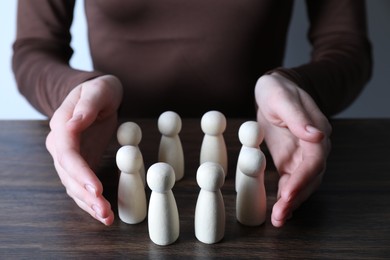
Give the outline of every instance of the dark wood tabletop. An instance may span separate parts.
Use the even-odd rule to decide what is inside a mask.
[[[108,227],[101,224],[82,211],[67,195],[54,169],[51,158],[45,148],[45,137],[49,130],[47,121],[0,121],[0,259],[61,258],[96,259],[117,258],[132,259],[136,258],[167,259],[187,257],[184,259],[223,258],[239,259],[243,258],[280,259],[288,258],[311,259],[327,258],[334,259],[390,259],[390,119],[341,119],[332,121],[333,129],[332,140],[333,148],[328,160],[328,166],[321,188],[294,213],[294,217],[281,228],[274,228],[270,221],[271,210],[276,198],[278,175],[267,155],[266,184],[268,209],[266,223],[258,227],[246,227],[239,224],[235,217],[234,173],[240,145],[237,135],[238,128],[245,120],[229,119],[225,136],[229,157],[229,167],[227,179],[222,189],[226,210],[226,229],[224,239],[219,243],[210,245],[199,242],[194,235],[194,216],[196,200],[200,190],[194,177],[199,163],[199,152],[203,136],[199,119],[183,119],[183,128],[180,134],[184,150],[186,170],[184,179],[176,183],[173,189],[180,215],[180,237],[174,244],[167,246],[156,246],[148,237],[147,220],[137,225],[128,225],[120,221],[117,214],[117,194],[118,172],[115,162],[115,154],[118,147],[114,139],[104,157],[102,166],[98,174],[104,185],[104,194],[112,204],[116,217],[113,225]],[[143,138],[140,146],[147,168],[156,161],[160,135],[157,129],[157,120],[134,120],[142,127]],[[148,198],[150,193],[147,187]]]

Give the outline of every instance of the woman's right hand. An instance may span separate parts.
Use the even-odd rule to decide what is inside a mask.
[[[106,75],[85,82],[77,86],[70,92],[61,105],[55,112],[50,121],[50,126],[51,130],[48,135],[46,141],[46,146],[53,159],[55,167],[63,185],[65,186],[67,193],[77,204],[82,209],[87,212],[93,217],[106,225],[111,225],[114,219],[114,215],[109,202],[102,196],[103,188],[100,181],[94,172],[99,164],[100,159],[117,127],[117,111],[122,100],[123,89],[119,80],[115,77],[110,75]]]

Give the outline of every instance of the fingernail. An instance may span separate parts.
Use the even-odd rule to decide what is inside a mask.
[[[288,202],[292,201],[294,196],[291,192],[285,191],[283,192],[281,192],[281,198],[282,198],[287,202]]]
[[[82,118],[82,114],[75,114],[77,115],[73,115],[71,119],[70,118],[69,122],[73,122],[80,121]]]
[[[310,125],[307,125],[305,129],[306,129],[306,131],[313,134],[320,133],[321,131],[315,127]]]
[[[90,184],[86,184],[85,187],[86,190],[94,196],[97,197],[97,190],[91,185]]]

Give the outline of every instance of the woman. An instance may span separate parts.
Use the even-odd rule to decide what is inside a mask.
[[[97,1],[85,0],[90,46],[94,69],[90,72],[74,70],[68,62],[72,54],[69,44],[71,37],[69,30],[73,16],[74,0],[42,0],[38,3],[26,0],[19,0],[17,36],[14,46],[13,66],[20,92],[40,111],[49,117],[51,130],[45,143],[53,158],[55,167],[68,193],[81,208],[106,225],[111,225],[114,217],[109,203],[102,195],[102,186],[94,172],[102,154],[115,130],[118,117],[156,117],[163,111],[174,110],[184,117],[189,116],[199,117],[208,110],[218,109],[228,117],[255,116],[265,133],[265,140],[280,175],[278,197],[272,211],[271,219],[274,226],[281,228],[297,207],[311,195],[321,182],[330,148],[329,139],[331,128],[327,118],[345,108],[356,98],[371,74],[371,48],[367,38],[364,1],[328,0],[306,1],[310,24],[309,39],[313,47],[311,60],[306,64],[293,68],[281,68],[287,31],[292,10],[292,1],[185,1]]]

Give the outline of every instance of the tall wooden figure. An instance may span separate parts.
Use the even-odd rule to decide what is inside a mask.
[[[180,229],[179,222],[179,216],[176,202],[172,190],[175,183],[175,177],[173,168],[167,163],[160,162],[152,165],[147,172],[147,183],[152,191],[149,202],[148,225],[150,239],[156,244],[164,246],[174,243],[179,236]]]
[[[225,176],[222,168],[219,164],[211,162],[204,162],[198,169],[196,179],[197,177],[197,182],[201,189],[197,201],[195,212],[195,234],[198,240],[204,243],[211,244],[219,242],[224,237],[225,229],[225,208],[222,194],[220,189],[224,183]]]
[[[266,216],[266,193],[264,185],[264,172],[266,164],[265,156],[260,149],[253,148],[249,148],[242,151],[241,159],[238,165],[239,169],[243,174],[237,190],[236,205],[236,215],[237,219],[241,224],[249,226],[256,226],[264,223]]]
[[[117,131],[117,139],[119,144],[123,146],[128,145],[134,146],[138,148],[139,149],[139,144],[141,141],[142,137],[142,133],[141,129],[138,124],[137,124],[133,122],[123,122],[119,127]],[[144,160],[143,160],[141,151],[139,150],[141,155],[141,163],[140,174],[144,187],[146,183],[145,176],[145,169]]]
[[[158,161],[167,163],[173,167],[175,174],[175,180],[177,181],[183,178],[184,174],[184,155],[182,146],[179,134],[181,130],[182,126],[182,122],[180,116],[176,113],[171,111],[167,111],[160,115],[158,122],[158,128],[161,134],[162,134],[159,147]]]
[[[237,192],[237,187],[240,186],[240,182],[243,174],[240,170],[238,166],[239,162],[240,161],[242,156],[241,154],[246,154],[243,151],[249,148],[253,148],[260,149],[260,145],[262,142],[264,138],[264,133],[263,129],[259,127],[259,124],[255,121],[245,121],[240,127],[238,133],[239,141],[241,142],[242,146],[238,157],[237,164],[235,180],[235,187]]]
[[[201,126],[202,130],[205,134],[202,142],[200,154],[200,164],[207,162],[214,162],[220,164],[223,168],[225,176],[227,175],[228,165],[228,161],[227,150],[223,134],[226,128],[227,123],[225,116],[221,112],[217,111],[209,111],[202,116],[201,122]]]
[[[137,147],[133,146],[123,146],[117,151],[116,159],[117,165],[121,172],[120,175],[118,189],[118,211],[120,219],[124,222],[130,224],[136,224],[142,222],[146,217],[146,198],[145,191],[139,172],[141,165],[141,160],[142,158]]]

